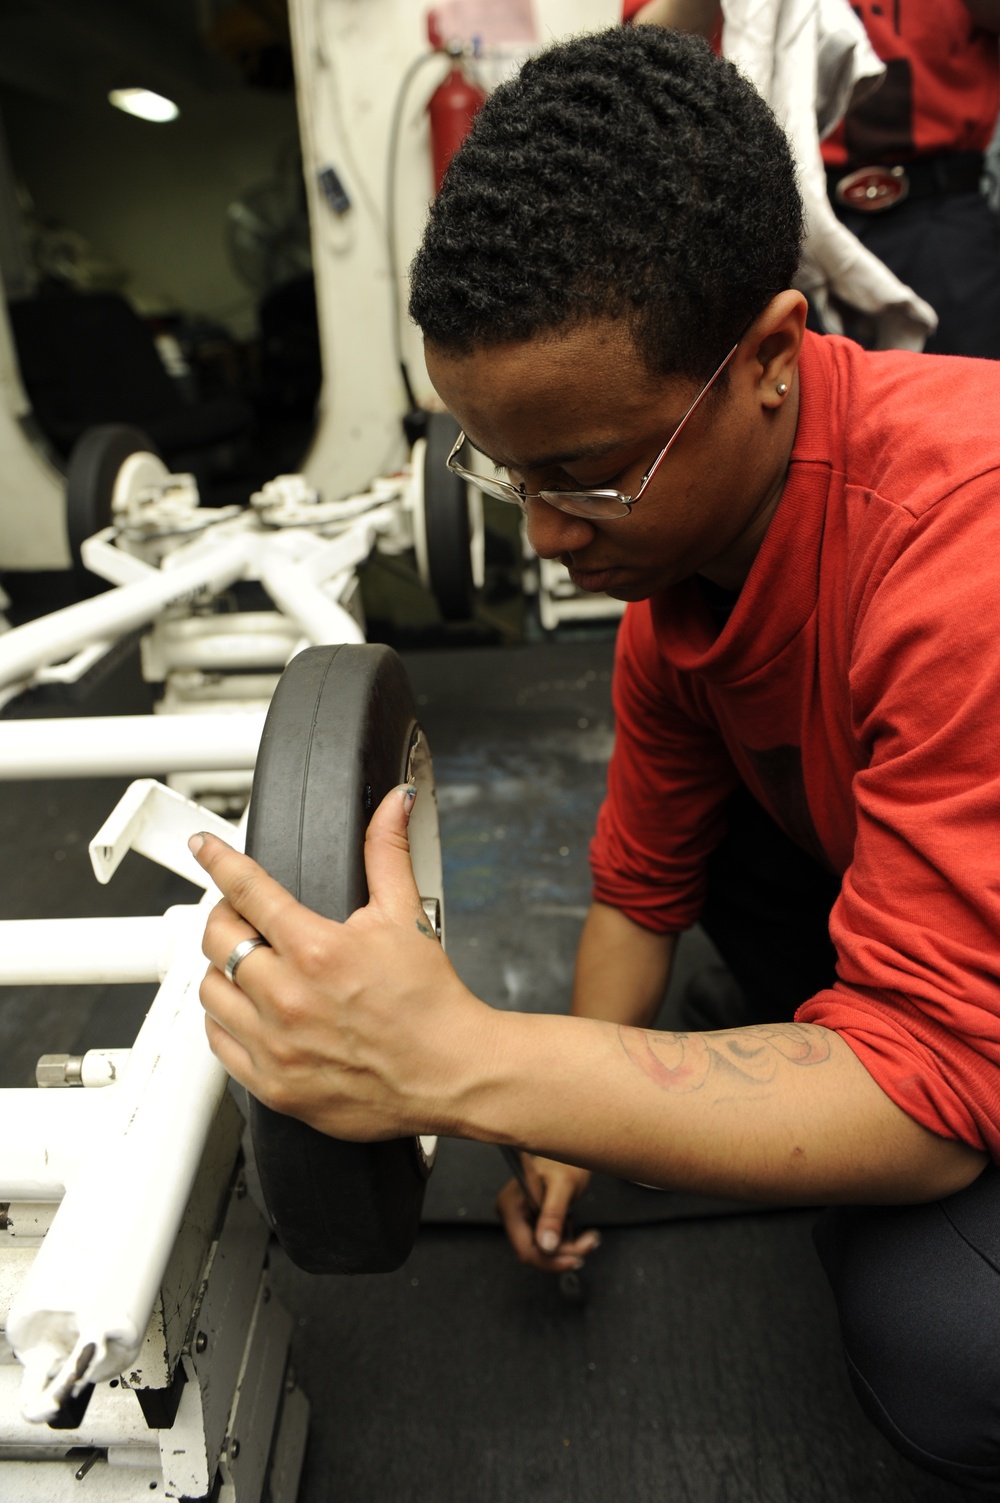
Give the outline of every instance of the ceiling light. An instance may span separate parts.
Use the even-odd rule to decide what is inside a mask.
[[[180,111],[174,102],[154,92],[143,88],[134,87],[109,91],[108,97],[111,104],[129,114],[150,121],[161,123],[172,121],[178,117]]]

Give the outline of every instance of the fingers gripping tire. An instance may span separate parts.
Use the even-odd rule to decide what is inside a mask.
[[[86,430],[76,442],[69,459],[66,475],[66,516],[70,550],[74,567],[79,571],[85,570],[81,554],[82,543],[110,524],[115,484],[122,466],[135,453],[157,454],[155,446],[146,434],[137,428],[126,424],[102,424]]]
[[[420,790],[410,827],[415,872],[422,896],[440,898],[440,852],[431,768],[402,661],[391,649],[374,644],[310,648],[293,659],[280,679],[266,719],[254,776],[247,832],[247,852],[300,901],[325,916],[342,922],[368,898],[362,849],[369,817],[386,792],[411,776]],[[279,1241],[296,1264],[311,1273],[372,1273],[393,1271],[407,1259],[416,1238],[434,1141],[410,1138],[367,1144],[339,1141],[249,1098],[249,1116],[256,1163],[265,1202]]]

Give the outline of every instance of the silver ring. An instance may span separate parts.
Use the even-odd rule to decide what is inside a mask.
[[[234,947],[225,964],[224,973],[229,981],[235,984],[236,980],[236,971],[241,962],[255,949],[260,946],[270,947],[269,942],[263,937],[258,935],[242,941]]]

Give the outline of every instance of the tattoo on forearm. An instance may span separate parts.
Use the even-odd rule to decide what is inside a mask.
[[[713,1069],[728,1072],[758,1084],[769,1084],[783,1059],[795,1065],[822,1064],[830,1055],[829,1041],[823,1032],[794,1023],[751,1026],[733,1030],[693,1034],[672,1032],[662,1033],[619,1026],[619,1038],[630,1061],[662,1090],[685,1093],[699,1090],[706,1082]]]
[[[418,929],[421,933],[430,938],[436,940],[437,936],[433,930],[424,922],[418,919],[415,922]]]

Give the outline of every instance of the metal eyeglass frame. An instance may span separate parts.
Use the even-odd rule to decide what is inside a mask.
[[[476,474],[458,463],[457,455],[467,440],[464,431],[460,431],[446,461],[448,470],[492,497],[524,508],[529,499],[540,499],[557,509],[573,515],[589,518],[615,519],[629,515],[632,508],[641,498],[690,418],[734,356],[739,346],[738,340],[690,405],[668,440],[643,476],[634,496],[613,489],[547,490],[530,493],[512,482]]]

